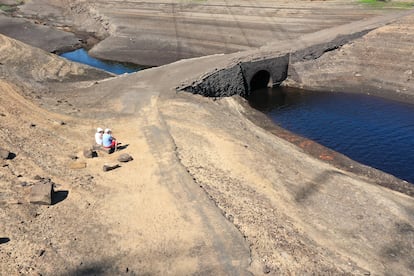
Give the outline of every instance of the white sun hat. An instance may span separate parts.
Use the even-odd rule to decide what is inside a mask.
[[[105,133],[107,133],[111,132],[111,129],[107,128],[105,129]]]
[[[103,132],[103,129],[99,127],[97,128],[97,132]]]

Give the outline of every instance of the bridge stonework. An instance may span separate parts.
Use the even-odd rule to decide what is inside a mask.
[[[237,95],[244,97],[248,97],[251,91],[251,81],[258,72],[265,71],[269,73],[269,77],[271,81],[271,85],[279,85],[287,76],[289,61],[289,54],[285,54],[280,56],[271,58],[244,62],[241,62],[229,68],[219,70],[207,76],[200,81],[184,88],[182,90],[196,94],[198,94],[209,97],[223,97]]]

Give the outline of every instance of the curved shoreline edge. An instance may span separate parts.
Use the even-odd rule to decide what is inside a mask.
[[[274,57],[273,47],[226,55],[216,55],[183,60],[134,74],[116,77],[59,58],[0,35],[1,42],[0,88],[4,97],[0,97],[0,137],[8,149],[16,155],[13,159],[1,160],[1,218],[8,223],[1,228],[1,270],[6,273],[79,274],[87,272],[112,275],[121,273],[242,275],[283,274],[407,274],[413,271],[414,224],[413,197],[381,187],[378,182],[391,183],[395,180],[380,172],[362,175],[358,167],[356,172],[333,166],[323,158],[315,158],[307,152],[317,148],[317,156],[342,158],[334,153],[318,152],[318,146],[273,126],[264,116],[248,107],[243,99],[238,96],[214,99],[175,90],[231,65],[261,56]],[[86,158],[82,149],[92,141],[94,128],[99,125],[112,128],[126,147],[113,155],[98,154],[98,158]],[[55,205],[43,206],[27,204],[27,192],[37,181],[54,182],[57,191],[68,192],[67,198]],[[394,29],[412,31],[398,20],[338,48],[347,56],[369,40]],[[312,62],[295,63],[295,70],[314,73],[335,61],[335,51],[329,51]],[[123,151],[131,154],[135,159],[110,172],[102,172],[102,164],[112,164]],[[364,74],[349,69],[350,73],[359,81]],[[355,164],[345,159],[344,167]],[[336,76],[329,70],[322,75]],[[412,81],[401,80],[411,86]]]

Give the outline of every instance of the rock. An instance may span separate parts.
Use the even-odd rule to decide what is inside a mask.
[[[271,270],[266,264],[263,268],[263,272],[264,274],[268,274],[272,271]]]
[[[0,244],[6,243],[10,241],[10,238],[6,237],[1,237],[0,240]]]
[[[5,159],[9,159],[11,153],[7,150],[0,148],[0,158]]]
[[[62,126],[67,124],[63,121],[53,121],[53,124],[55,125]]]
[[[86,162],[76,161],[71,163],[70,163],[69,167],[72,169],[81,169],[86,168],[87,165]]]
[[[51,205],[52,201],[53,188],[53,184],[52,182],[49,182],[45,183],[38,183],[34,184],[31,188],[30,197],[30,203],[37,204]]]
[[[120,162],[128,162],[133,160],[132,156],[126,153],[122,154],[118,157],[117,161],[118,160]]]
[[[78,156],[74,155],[68,155],[69,158],[73,160],[77,160],[78,158]]]
[[[103,167],[103,171],[105,172],[116,169],[117,168],[121,166],[118,164],[111,165],[109,164],[105,164]]]
[[[87,158],[92,158],[97,157],[97,155],[96,151],[95,151],[91,149],[84,149],[83,152],[84,157]]]

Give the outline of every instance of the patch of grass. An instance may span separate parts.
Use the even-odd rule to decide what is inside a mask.
[[[403,9],[413,8],[414,6],[414,1],[396,1],[378,0],[359,0],[359,2],[365,4],[380,8],[405,8]]]
[[[8,5],[4,4],[0,4],[0,10],[5,12],[9,13],[13,12],[17,10],[17,6],[24,4],[24,0],[18,0],[14,1],[16,3],[14,4]]]
[[[0,4],[0,10],[4,11],[5,12],[12,12],[16,10],[16,7],[15,6],[11,6],[2,4]]]

